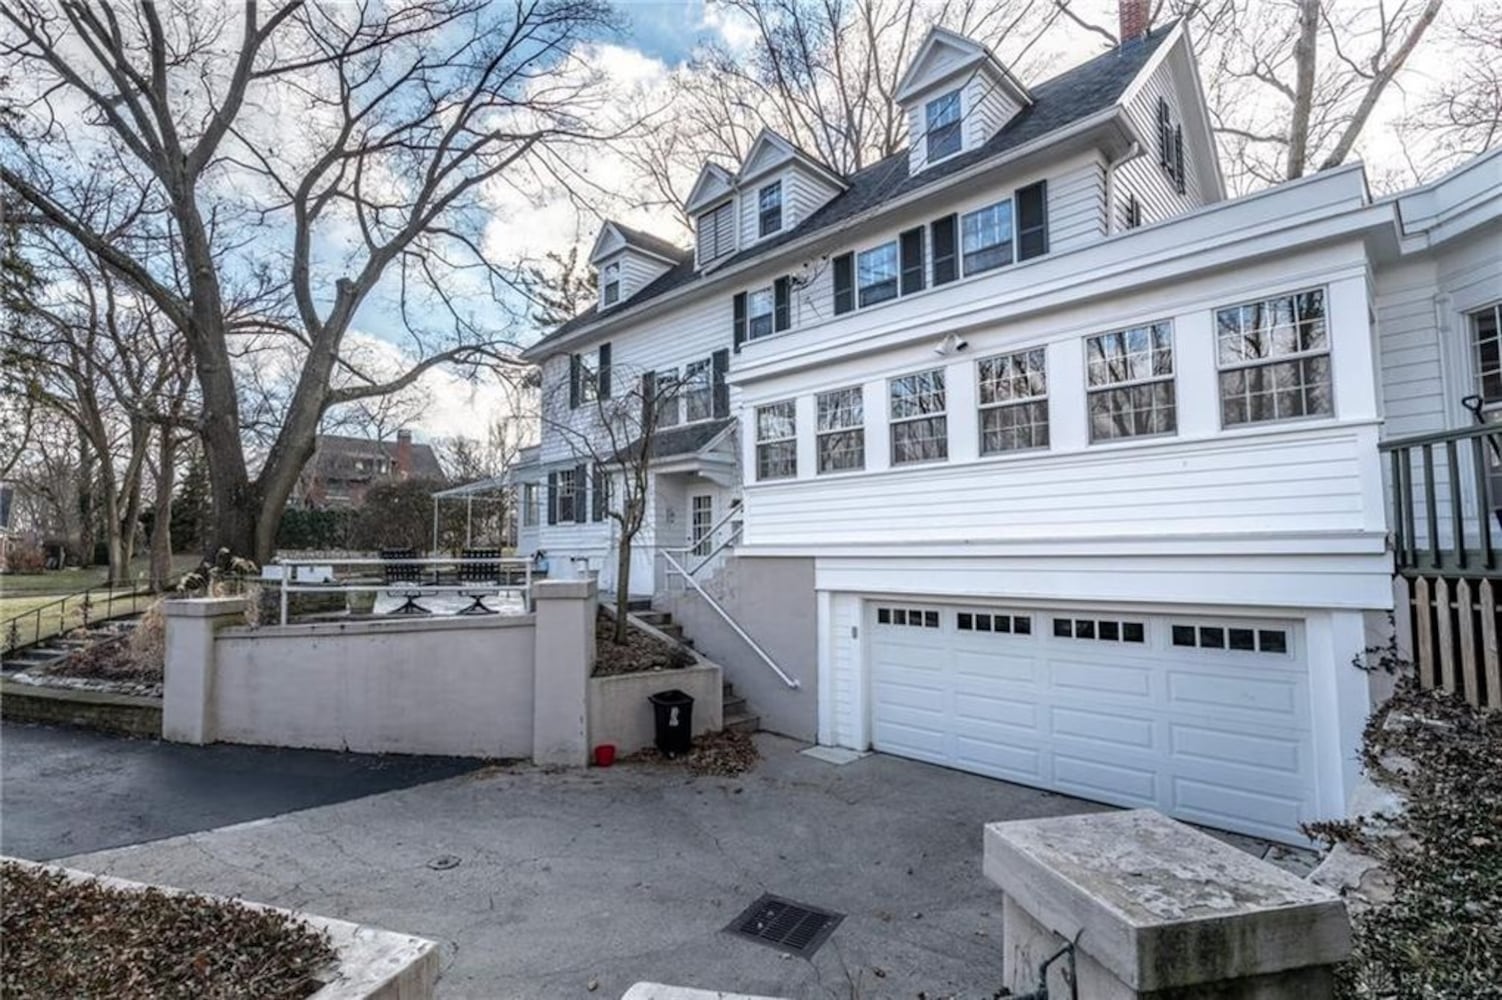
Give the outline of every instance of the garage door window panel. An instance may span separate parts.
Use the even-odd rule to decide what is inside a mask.
[[[1139,644],[1146,643],[1146,627],[1144,622],[1127,620],[1054,617],[1053,622],[1053,637]]]
[[[1171,642],[1174,647],[1235,652],[1251,652],[1286,656],[1289,651],[1288,630],[1240,624],[1202,624],[1174,623],[1171,627]]]

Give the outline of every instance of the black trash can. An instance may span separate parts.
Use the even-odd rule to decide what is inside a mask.
[[[653,706],[655,726],[655,744],[658,750],[671,758],[686,753],[691,749],[693,697],[678,689],[673,689],[649,695],[649,700]]]

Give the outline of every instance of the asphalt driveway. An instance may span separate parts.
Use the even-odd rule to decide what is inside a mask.
[[[1101,806],[878,754],[839,767],[802,755],[792,740],[757,736],[764,758],[756,770],[740,778],[693,778],[675,768],[629,765],[585,772],[550,772],[530,766],[486,769],[459,777],[207,832],[63,859],[69,866],[293,907],[438,939],[445,953],[440,995],[449,998],[617,997],[639,979],[791,997],[991,997],[1001,978],[999,895],[981,873],[981,829],[989,821],[1095,810]],[[811,961],[721,933],[733,916],[766,891],[848,915]]]
[[[39,860],[149,841],[334,803],[453,776],[475,769],[478,762],[457,759],[368,755],[223,745],[196,747],[108,735],[84,729],[8,722],[0,723],[0,853]]]

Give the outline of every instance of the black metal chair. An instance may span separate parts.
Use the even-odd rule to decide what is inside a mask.
[[[457,614],[465,615],[499,614],[498,610],[491,608],[484,603],[484,598],[493,594],[502,584],[501,563],[479,562],[475,560],[500,560],[502,550],[494,548],[481,549],[464,549],[461,553],[461,562],[458,567],[457,579],[461,587],[459,591],[460,596],[470,598],[472,603]]]
[[[414,548],[383,548],[379,556],[383,561],[383,568],[388,596],[404,598],[404,603],[392,613],[401,615],[418,614],[430,614],[429,610],[417,603],[417,599],[425,595],[420,586],[422,579],[422,566],[404,560],[415,560],[418,554]]]

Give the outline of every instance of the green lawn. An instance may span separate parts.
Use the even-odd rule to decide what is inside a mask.
[[[123,615],[145,610],[155,599],[153,595],[143,594],[134,597],[127,591],[106,598],[103,594],[92,600],[86,608],[81,600],[58,604],[59,598],[54,596],[31,596],[0,599],[0,649],[7,649],[31,643],[113,615]],[[26,614],[40,609],[39,616]]]
[[[39,595],[61,596],[104,584],[107,574],[107,567],[97,566],[84,569],[75,568],[32,574],[0,574],[0,607],[4,607],[3,602],[15,597]],[[173,556],[173,574],[181,574],[196,567],[201,558],[190,553]],[[144,581],[149,577],[149,558],[143,557],[133,561],[130,568],[130,579]],[[0,619],[6,616],[0,611]]]

